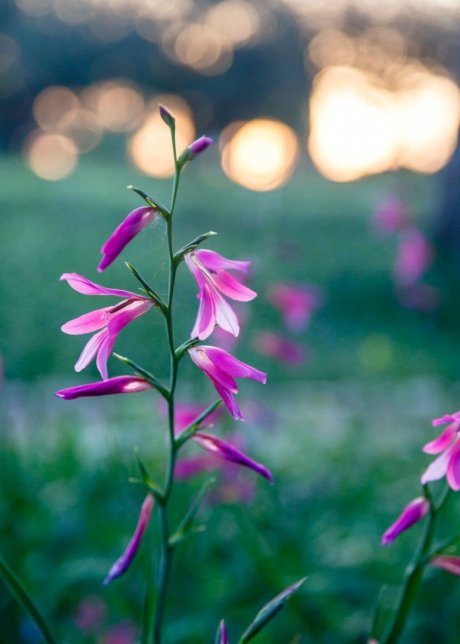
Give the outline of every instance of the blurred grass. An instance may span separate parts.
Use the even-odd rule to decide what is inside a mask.
[[[209,228],[219,232],[211,247],[230,257],[253,260],[251,284],[258,292],[236,354],[270,373],[265,389],[243,382],[239,401],[251,420],[235,428],[247,441],[246,451],[272,469],[278,485],[270,489],[261,479],[248,503],[234,503],[228,483],[201,514],[208,532],[185,544],[177,558],[168,609],[171,644],[210,642],[221,618],[225,617],[233,641],[266,601],[302,575],[309,576],[305,586],[258,641],[273,644],[288,642],[365,642],[372,604],[381,584],[397,585],[414,543],[415,534],[406,534],[390,549],[379,548],[380,535],[407,502],[419,493],[417,478],[427,461],[419,447],[432,436],[430,419],[459,407],[458,356],[460,337],[451,282],[436,265],[428,280],[442,288],[444,301],[440,311],[431,316],[399,309],[392,290],[390,268],[395,252],[394,241],[373,238],[368,221],[377,198],[403,185],[412,196],[411,205],[421,225],[429,228],[436,195],[436,180],[406,175],[384,176],[349,185],[332,185],[304,167],[288,187],[273,194],[254,194],[230,184],[211,159],[191,165],[184,176],[177,212],[177,247]],[[107,642],[109,628],[140,619],[144,583],[142,569],[149,547],[156,548],[156,522],[149,531],[148,543],[128,575],[105,590],[99,584],[131,534],[143,494],[126,480],[136,473],[133,449],[137,444],[154,474],[160,478],[164,456],[164,424],[152,394],[65,403],[51,396],[57,388],[97,378],[96,373],[72,375],[84,338],[61,335],[59,325],[101,303],[80,296],[58,280],[60,273],[76,271],[109,286],[134,289],[138,287],[120,261],[101,276],[96,271],[101,243],[138,199],[123,187],[131,182],[167,202],[170,183],[142,178],[125,165],[110,160],[118,155],[116,148],[111,155],[88,157],[69,179],[53,185],[28,175],[19,159],[0,159],[2,226],[4,268],[0,286],[0,337],[7,381],[0,391],[3,447],[0,453],[0,530],[3,555],[20,574],[57,631],[58,642]],[[292,372],[254,352],[253,339],[260,329],[280,331],[280,318],[264,297],[271,281],[313,282],[325,291],[326,302],[300,340],[312,349],[308,365]],[[430,570],[404,642],[457,644],[459,588],[452,577]],[[138,321],[117,341],[117,350],[145,363],[161,376],[164,350],[162,320],[153,316]],[[156,286],[165,277],[164,230],[158,221],[123,254]],[[37,642],[35,633],[4,588],[0,586],[0,613],[3,625],[0,642]],[[178,341],[187,336],[196,312],[195,285],[185,270],[180,277],[177,309]],[[99,630],[85,636],[76,627],[75,615],[81,602],[96,598],[106,605]],[[181,395],[209,400],[210,390],[187,364]],[[176,496],[176,520],[199,483],[180,483]],[[459,528],[453,500],[442,529],[446,535]],[[244,483],[255,480],[251,472],[239,473]],[[123,372],[113,360],[112,373]]]

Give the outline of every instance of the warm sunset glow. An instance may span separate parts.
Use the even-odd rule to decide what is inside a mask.
[[[149,106],[148,115],[142,125],[131,138],[128,145],[128,153],[134,164],[143,172],[149,175],[161,178],[172,176],[174,169],[173,159],[171,150],[169,129],[162,120],[158,111],[158,104],[162,103],[169,108],[176,118],[176,137],[178,154],[195,138],[195,129],[191,110],[183,99],[173,95],[158,96]]]
[[[132,130],[138,126],[144,114],[144,100],[139,90],[128,82],[108,81],[108,82],[97,84],[89,87],[83,94],[82,99],[87,106],[94,111],[102,127],[110,131],[117,132],[124,132]]]
[[[29,166],[34,173],[43,179],[51,181],[56,181],[64,178],[71,174],[78,162],[78,152],[74,142],[70,139],[62,135],[45,132],[36,131],[29,136],[25,143],[24,153]]]
[[[210,8],[206,16],[206,23],[221,33],[235,46],[242,45],[255,39],[260,29],[260,19],[255,6],[243,0],[225,0]]]
[[[85,109],[76,110],[72,119],[66,126],[61,129],[61,133],[70,138],[76,145],[80,153],[84,153],[89,151],[98,145],[102,137],[102,130],[99,121],[94,113]]]
[[[224,72],[230,67],[233,60],[233,49],[227,37],[210,25],[198,23],[190,23],[183,25],[176,25],[166,31],[162,40],[162,46],[166,55],[173,60],[189,67],[205,75],[216,75]]]
[[[228,127],[221,137],[222,157],[222,166],[226,175],[236,182],[250,189],[258,191],[269,191],[280,187],[288,181],[294,171],[298,158],[299,150],[296,136],[292,129],[278,121],[267,119],[258,119],[242,124],[236,124]]]
[[[335,181],[351,181],[366,175],[403,167],[426,173],[437,171],[446,163],[455,148],[460,117],[460,93],[455,83],[446,77],[434,74],[420,65],[416,67],[407,64],[399,67],[399,74],[393,73],[391,80],[391,89],[385,86],[382,79],[368,72],[347,66],[327,67],[316,77],[310,102],[310,130],[308,149],[314,163],[323,175]]]

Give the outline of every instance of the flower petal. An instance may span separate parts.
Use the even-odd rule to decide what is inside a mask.
[[[216,644],[229,644],[229,643],[225,622],[222,620],[220,623],[218,633],[217,632]]]
[[[460,411],[457,411],[456,413],[450,414],[445,415],[432,421],[432,424],[434,427],[439,426],[446,423],[456,422],[460,422]]]
[[[153,388],[153,386],[146,380],[142,378],[134,376],[117,376],[109,379],[63,389],[56,392],[56,396],[68,400],[84,397],[102,396],[106,395],[130,393],[135,393]]]
[[[191,338],[196,338],[203,340],[210,336],[215,327],[216,319],[214,301],[210,291],[209,287],[206,283],[200,293],[200,302],[196,320],[191,333]]]
[[[217,288],[221,291],[222,294],[236,301],[248,301],[252,300],[257,296],[256,292],[242,284],[231,275],[225,271],[222,270],[217,273],[212,275],[212,279]]]
[[[454,438],[458,428],[458,424],[454,422],[449,424],[447,428],[442,432],[440,436],[428,443],[422,448],[425,453],[432,454],[436,454],[441,452],[445,450],[450,444]]]
[[[224,388],[227,389],[233,393],[238,393],[238,389],[237,384],[232,376],[222,370],[209,359],[205,350],[208,347],[202,346],[190,348],[189,353],[192,360],[205,374],[213,383],[214,385],[219,384]]]
[[[114,296],[131,299],[144,299],[146,298],[130,291],[119,289],[113,289],[104,287],[93,282],[81,275],[76,273],[65,273],[61,275],[60,280],[68,282],[69,286],[78,292],[87,295],[101,295]]]
[[[79,372],[85,368],[94,358],[105,340],[109,337],[108,330],[105,328],[91,337],[84,347],[74,367],[75,371]]]
[[[239,335],[239,324],[238,319],[233,309],[230,305],[219,293],[216,289],[214,289],[212,295],[214,302],[216,323],[224,330],[236,337]]]
[[[199,249],[194,252],[199,261],[209,270],[216,272],[222,270],[231,269],[240,271],[244,273],[248,272],[250,265],[250,261],[229,260],[218,253],[207,249]]]
[[[113,307],[104,307],[89,312],[69,321],[61,326],[61,330],[65,333],[72,335],[79,335],[97,331],[106,325],[108,321],[108,317]]]
[[[431,463],[427,468],[422,475],[420,480],[423,486],[430,481],[439,480],[446,474],[450,457],[450,453],[451,447],[446,450]]]
[[[118,256],[129,242],[144,228],[152,222],[157,211],[153,208],[147,206],[145,207],[140,207],[130,212],[117,228],[113,232],[104,244],[101,249],[103,257],[98,267],[98,271],[101,272],[107,268]]]
[[[199,444],[202,448],[219,458],[251,469],[267,479],[272,483],[274,482],[271,472],[263,465],[251,459],[242,452],[237,449],[229,443],[221,439],[209,434],[201,432],[196,432],[193,436],[193,440]]]
[[[106,585],[116,578],[124,574],[131,564],[138,550],[144,533],[148,525],[151,515],[154,503],[154,497],[149,493],[145,499],[141,508],[140,515],[133,535],[121,557],[114,563],[102,584]]]
[[[264,384],[266,383],[266,374],[263,372],[243,362],[238,360],[232,355],[220,348],[203,345],[199,348],[205,350],[207,356],[220,372],[223,372],[235,378],[249,378],[260,382]]]
[[[457,440],[454,444],[449,450],[450,456],[446,474],[446,479],[450,487],[455,491],[460,490],[460,440]]]
[[[213,381],[213,384],[218,394],[221,398],[230,413],[234,419],[242,421],[246,420],[242,413],[240,408],[235,399],[233,392],[228,389],[223,387],[217,382]]]
[[[435,557],[430,560],[430,564],[434,566],[456,575],[460,575],[460,557],[456,556],[446,555],[441,555]]]

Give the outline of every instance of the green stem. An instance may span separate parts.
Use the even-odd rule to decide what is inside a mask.
[[[430,502],[430,510],[427,521],[412,562],[408,565],[403,581],[394,613],[386,634],[381,641],[381,644],[395,644],[398,640],[403,630],[415,599],[422,579],[425,566],[428,560],[427,556],[432,544],[434,536],[437,517],[447,498],[449,487],[445,489],[437,506],[432,501],[431,496],[427,487],[424,488],[425,495]]]
[[[0,560],[0,574],[3,578],[5,582],[20,604],[34,622],[40,632],[44,641],[48,644],[57,644],[56,641],[51,634],[44,620],[32,600],[15,574],[1,558]]]
[[[163,501],[159,504],[160,524],[161,554],[158,573],[157,592],[153,622],[153,644],[161,644],[167,590],[172,563],[173,547],[170,543],[170,536],[168,514],[168,507],[173,488],[175,463],[177,450],[175,443],[174,428],[175,392],[178,369],[178,360],[175,349],[173,319],[172,309],[177,266],[174,261],[173,240],[173,213],[176,201],[180,177],[180,169],[177,159],[174,128],[171,128],[171,133],[175,167],[174,179],[169,216],[166,220],[169,267],[167,306],[165,319],[170,355],[170,378],[168,404],[168,425],[169,445],[168,460],[163,489]]]

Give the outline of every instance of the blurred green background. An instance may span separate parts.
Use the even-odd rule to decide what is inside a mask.
[[[305,574],[305,585],[258,640],[265,643],[366,642],[372,607],[382,585],[387,587],[381,603],[389,606],[415,544],[417,527],[389,548],[380,548],[380,536],[405,504],[420,493],[418,478],[429,461],[419,448],[432,437],[431,419],[457,409],[459,397],[458,256],[458,152],[453,156],[459,119],[435,169],[413,165],[437,155],[431,150],[407,163],[393,156],[376,170],[375,160],[360,166],[353,181],[331,175],[305,141],[314,131],[311,87],[318,83],[313,40],[331,29],[356,42],[380,28],[405,36],[407,66],[418,60],[425,73],[439,74],[456,86],[458,12],[450,2],[435,10],[428,2],[418,14],[410,2],[394,3],[400,11],[386,17],[371,3],[334,3],[329,11],[311,6],[303,12],[295,3],[232,3],[258,13],[259,37],[253,42],[234,37],[230,63],[223,43],[214,68],[209,50],[201,59],[192,33],[190,62],[178,60],[184,31],[222,3],[171,2],[170,17],[141,11],[142,2],[97,3],[6,2],[0,41],[0,71],[3,75],[0,175],[3,270],[0,282],[0,338],[4,374],[0,391],[2,428],[0,518],[1,554],[18,573],[61,642],[131,643],[139,641],[149,554],[158,552],[156,516],[132,570],[107,588],[100,583],[132,534],[144,493],[127,479],[137,475],[135,447],[159,480],[164,468],[166,427],[155,394],[62,402],[53,396],[55,390],[99,378],[93,365],[79,375],[72,370],[85,338],[61,334],[60,325],[100,304],[73,292],[58,276],[73,271],[108,286],[136,290],[135,282],[120,260],[101,275],[96,272],[100,246],[120,220],[140,202],[125,186],[134,184],[167,203],[172,183],[159,171],[144,171],[128,149],[142,121],[119,132],[97,126],[101,141],[87,153],[75,152],[82,138],[46,121],[55,106],[61,117],[63,95],[55,95],[40,118],[36,98],[58,84],[81,98],[85,87],[106,82],[130,83],[147,103],[166,93],[187,101],[197,136],[206,131],[217,143],[189,166],[183,176],[176,214],[176,248],[211,228],[219,233],[205,245],[231,258],[253,260],[249,285],[260,294],[249,306],[234,355],[269,373],[266,387],[242,381],[238,401],[249,419],[243,425],[222,417],[218,433],[239,436],[248,454],[267,465],[276,477],[272,488],[249,472],[215,468],[216,484],[199,516],[207,531],[184,544],[177,553],[167,609],[168,643],[210,643],[222,617],[234,642],[263,603]],[[455,577],[429,569],[403,642],[458,642],[460,587]],[[265,164],[257,149],[243,146],[243,157],[256,158],[256,167],[241,168],[228,147],[239,126],[235,122],[259,118],[280,119],[294,133],[297,149],[286,154],[285,166],[268,166],[266,184],[247,185]],[[132,324],[118,339],[116,349],[166,378],[164,327],[154,312]],[[288,330],[269,296],[276,283],[314,286],[323,295],[309,325],[297,333]],[[130,261],[163,293],[166,278],[165,229],[157,220],[126,249],[120,259]],[[32,624],[0,581],[1,643],[41,641]],[[408,230],[419,230],[429,246],[429,258],[414,283],[403,283],[395,267]],[[196,314],[196,285],[185,267],[180,268],[176,306],[177,342],[187,339]],[[215,395],[196,367],[183,361],[179,398],[207,404]],[[261,332],[293,343],[305,358],[291,365],[260,346]],[[177,483],[174,516],[179,520],[208,474]],[[408,216],[395,233],[383,232],[376,214],[395,199]],[[458,531],[457,499],[452,498],[440,527],[441,537]],[[68,137],[74,147],[55,139],[34,158],[33,141],[45,135]],[[323,69],[350,62],[337,40]],[[175,34],[175,50],[159,37],[144,37],[149,24],[150,33]],[[355,67],[378,76],[377,62],[357,60]],[[357,128],[346,171],[363,145]],[[365,135],[378,148],[380,127],[372,122]],[[74,166],[66,173],[62,149],[73,150]],[[109,365],[111,375],[127,372],[112,358]],[[401,56],[395,39],[385,55]],[[340,143],[327,152],[332,164]],[[236,33],[241,35],[244,25],[235,18]],[[20,53],[11,59],[11,39]]]

